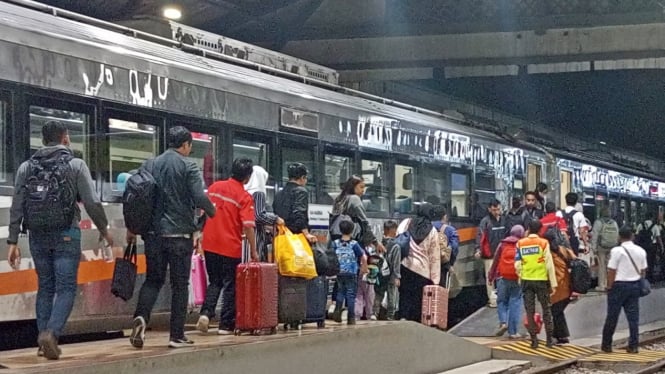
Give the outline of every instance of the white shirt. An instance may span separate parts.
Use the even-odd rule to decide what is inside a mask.
[[[653,244],[657,243],[657,238],[661,236],[661,226],[658,224],[654,224],[652,230],[652,242]],[[637,232],[639,232],[643,229],[643,225],[646,225],[646,229],[647,229],[652,226],[653,222],[652,220],[647,220],[642,223],[638,225]]]
[[[589,224],[587,222],[586,218],[582,212],[578,210],[573,216],[572,219],[573,220],[575,236],[579,239],[580,237],[580,228],[586,227],[589,228]],[[564,210],[567,215],[569,213],[576,208],[570,206],[566,206]],[[580,240],[579,250],[585,249],[584,241]],[[556,212],[557,216],[563,218],[564,217],[560,210]]]
[[[616,270],[616,274],[615,281],[636,281],[641,278],[641,274],[637,272],[626,252],[626,248],[629,251],[635,264],[639,270],[643,270],[647,268],[646,251],[631,241],[623,242],[621,246],[614,247],[611,251],[610,257],[607,268]]]

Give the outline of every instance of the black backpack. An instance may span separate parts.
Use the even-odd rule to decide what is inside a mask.
[[[339,274],[340,270],[340,266],[338,258],[336,253],[333,247],[326,247],[322,246],[318,244],[313,248],[315,265],[318,276],[335,276]]]
[[[576,254],[579,253],[580,239],[575,235],[574,215],[578,212],[574,209],[567,213],[563,212],[563,218],[566,223],[567,227],[567,233],[569,240],[570,247]]]
[[[70,150],[62,149],[55,151],[49,158],[38,158],[34,156],[29,159],[29,175],[26,179],[26,195],[23,208],[23,220],[24,228],[36,232],[46,232],[61,231],[71,227],[75,215],[78,209],[76,202],[76,195],[70,179],[72,172],[70,162],[74,157]]]
[[[569,261],[568,265],[570,269],[570,273],[571,287],[572,291],[581,294],[586,294],[591,287],[592,275],[588,264],[584,260],[576,258]]]
[[[123,209],[123,215],[126,228],[131,232],[138,235],[144,235],[149,232],[152,228],[155,205],[155,201],[157,193],[157,184],[154,178],[145,165],[140,168],[132,176],[127,179],[122,199]]]
[[[646,221],[642,223],[641,228],[636,235],[634,242],[645,250],[650,248],[653,243],[653,229],[656,224],[654,221],[651,226],[647,226]]]

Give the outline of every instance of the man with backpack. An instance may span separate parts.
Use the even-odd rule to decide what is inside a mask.
[[[506,232],[505,225],[505,219],[501,212],[501,205],[499,201],[495,199],[490,202],[487,210],[488,214],[481,221],[478,230],[476,240],[476,248],[474,256],[477,259],[483,259],[485,274],[488,273],[492,265],[495,252],[501,241],[505,236]],[[488,284],[487,286],[488,306],[491,308],[496,308],[496,294],[493,286]]]
[[[30,251],[38,278],[38,288],[36,300],[36,316],[38,331],[38,354],[52,360],[58,360],[61,354],[58,341],[73,307],[77,291],[77,276],[81,253],[80,211],[76,201],[80,199],[86,211],[99,230],[108,247],[113,245],[113,239],[107,229],[108,222],[100,200],[94,193],[94,184],[87,166],[83,160],[74,156],[69,148],[70,140],[67,127],[59,121],[49,121],[42,128],[43,146],[28,160],[21,164],[16,174],[14,195],[11,208],[8,241],[8,262],[16,271],[20,267],[20,250],[17,245],[19,233],[27,229],[29,236]]]
[[[593,251],[598,257],[598,285],[595,290],[603,292],[606,290],[607,282],[607,266],[611,249],[617,245],[619,238],[619,227],[616,221],[611,218],[609,208],[603,207],[600,212],[600,218],[594,224],[592,231],[593,234],[591,244]]]
[[[655,282],[654,269],[656,263],[657,255],[663,251],[663,243],[661,235],[661,227],[658,223],[658,213],[651,214],[651,219],[648,219],[637,226],[637,234],[635,238],[635,243],[646,251],[648,267],[647,266],[646,277],[649,281]]]
[[[146,266],[146,279],[141,288],[134,317],[130,343],[136,348],[142,348],[144,344],[146,327],[156,300],[165,281],[168,268],[171,280],[171,303],[169,347],[174,348],[186,347],[194,343],[184,335],[184,330],[189,290],[188,290],[194,235],[200,228],[195,219],[195,208],[203,209],[208,218],[215,216],[215,207],[205,194],[202,177],[197,165],[187,158],[191,152],[193,139],[190,131],[180,125],[168,129],[167,141],[169,149],[150,162],[150,173],[154,179],[156,187],[155,192],[151,231],[142,236],[145,244]],[[128,241],[136,240],[128,230]]]
[[[588,254],[589,250],[588,237],[589,225],[583,213],[575,209],[578,202],[578,194],[571,192],[565,195],[565,199],[567,205],[563,211],[558,213],[557,215],[564,219],[567,227],[567,234],[571,249],[572,249],[577,257],[580,254]],[[585,258],[585,261],[589,262],[589,258]]]

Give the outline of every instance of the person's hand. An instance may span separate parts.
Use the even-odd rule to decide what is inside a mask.
[[[284,219],[280,217],[278,217],[276,221],[276,224],[279,225],[284,225],[285,223]]]
[[[252,263],[253,262],[259,262],[259,256],[258,252],[254,249],[255,250],[252,250],[250,255]]]
[[[558,288],[554,287],[551,289],[550,296],[552,296],[556,293],[556,289]]]
[[[481,254],[480,251],[476,251],[474,254],[474,258],[476,259],[480,259],[481,258]]]
[[[126,233],[126,243],[129,244],[135,244],[137,239],[137,236],[133,233],[131,231],[127,230]],[[100,234],[100,238],[101,240],[101,236]]]
[[[395,287],[399,288],[401,283],[400,280],[401,279],[395,279],[394,283]]]
[[[376,245],[377,252],[380,254],[384,254],[386,251],[386,249],[382,243],[378,242]]]
[[[197,254],[203,256],[204,254],[204,252],[202,248],[202,238],[200,234],[195,234],[193,240],[193,247],[196,253]]]
[[[104,233],[100,233],[100,240],[104,239],[106,247],[113,247],[114,241],[112,235],[110,234],[111,233],[107,231]]]
[[[308,242],[312,243],[316,243],[317,241],[317,237],[311,234],[306,234],[305,236],[308,241]]]
[[[20,249],[17,244],[10,244],[8,247],[8,262],[12,269],[17,270],[19,269],[20,263],[21,262]]]
[[[365,265],[366,266],[361,266],[361,271],[360,269],[361,274],[363,274],[364,275],[369,273],[369,270],[367,266]]]

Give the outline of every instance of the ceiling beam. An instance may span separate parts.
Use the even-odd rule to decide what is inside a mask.
[[[340,82],[358,82],[381,81],[398,81],[425,80],[434,79],[434,68],[428,67],[423,68],[407,68],[385,69],[352,70],[340,71]]]

